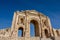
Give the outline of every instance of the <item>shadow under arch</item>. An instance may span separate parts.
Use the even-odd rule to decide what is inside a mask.
[[[49,38],[49,34],[47,29],[44,30],[46,38]]]
[[[35,35],[33,36],[38,37],[39,35],[39,26],[38,21],[34,20],[32,20],[31,19],[30,24],[32,23],[34,26],[34,33]],[[31,27],[31,25],[29,26]],[[31,30],[31,28],[29,29]],[[30,31],[30,33],[31,33],[31,32]],[[30,34],[30,36],[31,36],[31,35]]]

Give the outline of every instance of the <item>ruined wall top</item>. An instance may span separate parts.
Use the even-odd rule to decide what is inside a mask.
[[[46,16],[42,13],[35,10],[23,10],[19,11],[13,12],[18,14],[22,13],[33,14],[40,15],[45,17],[49,17],[47,16]]]

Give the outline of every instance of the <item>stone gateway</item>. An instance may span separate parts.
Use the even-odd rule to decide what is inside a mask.
[[[52,28],[49,17],[45,16],[45,15],[34,10],[26,10],[24,11],[20,11],[22,12],[18,11],[14,12],[13,21],[12,19],[12,24],[11,28],[8,28],[0,30],[0,40],[60,40],[60,30],[55,30],[57,29]],[[30,23],[34,24],[34,28],[35,30],[34,29],[35,34],[34,37],[31,37],[30,32]],[[18,35],[18,30],[22,31],[21,32],[20,38]]]

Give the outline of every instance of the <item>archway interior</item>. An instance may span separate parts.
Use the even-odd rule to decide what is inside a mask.
[[[23,37],[23,28],[21,26],[18,30],[18,37]]]
[[[45,35],[48,39],[48,30],[47,29],[43,30],[45,31]]]
[[[39,29],[38,22],[34,20],[31,20],[30,23],[30,35],[31,37],[36,36],[34,37],[39,36]]]

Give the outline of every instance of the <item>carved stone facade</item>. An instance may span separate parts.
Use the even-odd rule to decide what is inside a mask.
[[[11,28],[4,29],[0,30],[0,40],[51,40],[55,39],[55,40],[59,39],[58,40],[60,39],[60,30],[53,29],[51,25],[49,17],[45,16],[45,15],[34,10],[25,10],[27,11],[23,11],[19,12],[21,11],[14,12],[14,14]],[[34,24],[35,32],[35,36],[33,37],[30,36],[30,23],[33,23]],[[20,37],[18,37],[18,30],[22,30],[22,36]],[[57,36],[57,39],[56,38]]]

